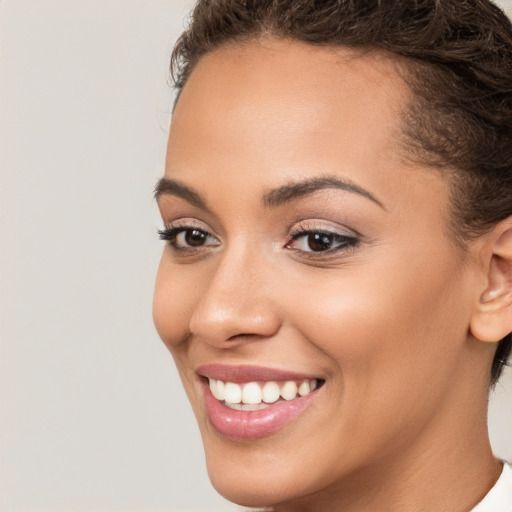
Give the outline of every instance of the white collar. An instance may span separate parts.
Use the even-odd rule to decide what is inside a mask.
[[[512,465],[505,463],[501,475],[496,483],[485,497],[471,512],[512,512]]]

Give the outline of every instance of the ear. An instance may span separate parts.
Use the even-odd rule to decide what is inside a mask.
[[[484,263],[484,271],[486,275],[486,288],[480,291],[478,301],[470,323],[470,331],[476,339],[485,342],[498,342],[512,331],[512,217],[509,217],[496,225],[486,236]]]

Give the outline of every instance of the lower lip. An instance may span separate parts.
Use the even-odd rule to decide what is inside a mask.
[[[214,398],[207,383],[203,382],[203,389],[207,414],[211,424],[218,432],[226,437],[243,440],[262,438],[271,434],[283,427],[305,411],[315,397],[318,391],[312,392],[304,396],[288,401],[281,400],[273,404],[269,404],[266,408],[253,411],[242,411],[230,408]]]

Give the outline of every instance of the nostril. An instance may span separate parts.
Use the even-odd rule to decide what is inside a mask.
[[[267,336],[262,335],[253,333],[242,333],[234,335],[226,339],[226,341],[257,341],[261,339],[265,339]]]

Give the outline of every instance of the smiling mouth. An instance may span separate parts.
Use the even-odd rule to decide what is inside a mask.
[[[207,377],[209,388],[214,398],[230,409],[245,411],[254,411],[264,409],[275,403],[284,401],[290,402],[307,395],[319,388],[325,382],[321,379],[311,379],[276,381],[255,381],[243,383],[230,382]]]
[[[207,364],[195,369],[200,378],[207,422],[219,435],[235,440],[253,440],[271,435],[296,420],[316,401],[326,381],[320,377],[271,368],[252,366],[234,366],[218,364]]]

